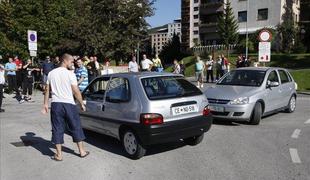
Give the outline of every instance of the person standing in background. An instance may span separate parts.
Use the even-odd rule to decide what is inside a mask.
[[[74,72],[75,72],[75,73],[77,80],[78,86],[81,92],[87,87],[88,83],[88,73],[86,68],[85,68],[81,59],[77,59],[79,60],[76,60],[76,64],[77,66]]]
[[[23,62],[17,57],[19,56],[15,56],[14,58],[14,62],[16,65],[16,87],[18,90],[22,88],[23,77],[22,68],[23,70],[22,66],[23,68]]]
[[[26,64],[23,67],[23,78],[24,76],[23,83],[23,89],[22,93],[23,95],[23,99],[30,102],[35,102],[32,99],[32,93],[34,77],[34,71],[40,71],[40,69],[39,68],[35,68],[32,64],[32,63],[31,59],[28,59]]]
[[[177,60],[178,59],[174,59],[173,64],[174,62],[173,73],[176,74],[180,74],[181,70],[180,66]]]
[[[156,72],[162,72],[162,67],[163,67],[160,59],[158,55],[159,54],[156,54],[154,59],[152,60],[153,62],[153,67]]]
[[[48,74],[52,69],[53,71],[54,65],[51,61],[50,56],[47,56],[45,62],[42,64],[41,73],[43,77],[43,90],[45,89],[46,85],[47,78]]]
[[[88,74],[88,79],[89,83],[96,77],[97,77],[98,74],[97,73],[96,66],[94,60],[94,58],[92,57],[90,57],[90,61],[87,65],[86,68],[87,66]]]
[[[4,67],[1,63],[0,65],[0,113],[5,112],[4,108],[3,110],[2,108],[3,92],[3,90],[5,82],[5,76],[4,78],[5,71]]]
[[[207,73],[206,78],[206,82],[208,83],[210,83],[208,82],[212,83],[214,82],[213,71],[213,64],[214,62],[212,56],[209,56],[209,58],[206,63]],[[210,77],[212,79],[209,81]]]
[[[153,62],[147,58],[146,54],[143,54],[143,60],[141,61],[142,71],[151,71],[152,65],[153,67]]]
[[[181,73],[184,77],[185,75],[185,73],[186,67],[182,59],[180,62],[180,71],[181,69],[180,75]]]
[[[134,56],[132,56],[132,60],[129,62],[128,67],[128,71],[131,72],[139,72],[139,66],[136,61],[136,57]]]
[[[196,59],[195,70],[197,82],[197,87],[199,88],[203,88],[203,72],[205,68],[205,66],[203,62],[199,56],[198,55]]]
[[[9,72],[7,72],[7,77],[9,88],[9,93],[12,93],[13,89],[14,90],[16,94],[15,98],[16,96],[17,102],[18,100],[20,104],[24,102],[24,100],[22,100],[19,90],[17,89],[16,80],[16,64],[14,63],[12,58],[9,58],[9,62],[5,64],[5,70]]]

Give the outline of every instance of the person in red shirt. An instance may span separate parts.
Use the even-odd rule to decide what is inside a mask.
[[[22,61],[17,57],[19,56],[15,56],[14,61],[14,62],[16,65],[16,81],[17,89],[22,88],[22,80],[23,82],[22,71],[23,64]]]

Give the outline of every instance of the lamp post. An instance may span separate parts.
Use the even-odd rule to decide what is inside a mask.
[[[247,9],[246,7],[247,11],[247,15],[246,26],[246,59],[248,59],[248,19],[249,15],[248,17],[249,11],[249,1],[251,0],[247,0]]]

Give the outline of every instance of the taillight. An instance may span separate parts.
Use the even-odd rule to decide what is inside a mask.
[[[163,116],[159,114],[152,113],[148,113],[146,114],[141,114],[140,117],[140,122],[145,125],[151,125],[162,124],[163,122]]]
[[[211,112],[211,111],[208,106],[206,106],[203,111],[203,116],[208,116]]]

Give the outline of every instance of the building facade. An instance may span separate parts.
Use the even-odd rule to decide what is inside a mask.
[[[184,37],[186,32],[189,38],[183,37],[184,41],[183,46],[190,48],[194,46],[194,41],[198,42],[202,45],[208,45],[221,44],[221,38],[219,37],[217,28],[218,24],[218,18],[224,11],[226,0],[183,0],[181,12],[182,16],[182,25],[184,24],[182,31]],[[285,12],[285,8],[286,2],[290,1],[293,3],[292,7],[294,20],[299,23],[300,5],[300,0],[230,0],[234,14],[239,26],[238,32],[241,34],[252,33],[265,27],[274,28],[283,21],[282,17]],[[186,29],[188,26],[189,30]]]
[[[158,54],[160,53],[164,45],[167,43],[168,39],[168,27],[166,24],[164,27],[153,30],[155,31],[150,33],[149,34],[151,38],[151,41],[153,53]]]
[[[173,35],[176,34],[181,40],[181,33],[182,35],[181,28],[181,19],[176,19],[178,20],[174,20],[173,23],[169,23],[168,26],[168,39],[172,39]]]

